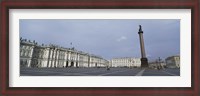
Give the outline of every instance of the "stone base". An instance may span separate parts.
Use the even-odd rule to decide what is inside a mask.
[[[144,68],[148,67],[148,59],[146,58],[141,58],[141,68]]]

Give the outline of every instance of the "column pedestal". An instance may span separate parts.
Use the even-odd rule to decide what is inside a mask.
[[[141,67],[143,68],[148,67],[148,59],[146,58],[141,58]]]

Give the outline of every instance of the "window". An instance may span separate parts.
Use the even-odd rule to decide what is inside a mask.
[[[27,52],[25,50],[24,55],[25,56],[27,56]]]
[[[30,51],[27,51],[27,56],[31,55],[30,54]]]

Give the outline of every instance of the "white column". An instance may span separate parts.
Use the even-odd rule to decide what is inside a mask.
[[[71,52],[69,52],[68,57],[68,66],[71,66]]]
[[[77,53],[77,61],[78,65],[77,63],[78,67],[80,67],[79,63],[80,61],[79,62],[80,58],[80,54]]]
[[[66,67],[67,57],[67,52],[65,50],[64,55],[64,67]]]
[[[28,60],[28,67],[30,67],[31,60]]]
[[[55,60],[56,58],[56,64],[55,62],[56,66],[57,67],[58,67],[58,63],[59,57],[58,59],[59,54],[59,50],[56,50],[56,55]]]

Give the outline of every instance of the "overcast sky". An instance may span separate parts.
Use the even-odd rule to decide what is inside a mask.
[[[139,25],[142,25],[143,34],[145,43],[145,49],[148,59],[151,60],[157,59],[159,56],[163,59],[169,56],[176,55],[180,55],[180,20],[176,19],[161,19],[157,20],[149,19],[141,19],[143,20],[135,19],[91,19],[93,20],[84,19],[80,20],[76,19],[72,20],[72,19],[67,20],[67,19],[63,20],[59,19],[20,19],[20,37],[30,40],[36,40],[39,44],[43,44],[47,45],[51,43],[57,45],[68,48],[75,47],[75,49],[104,57],[105,59],[109,59],[119,57],[140,57],[141,55],[140,48],[138,31],[139,29]],[[72,41],[72,45],[70,44]]]

